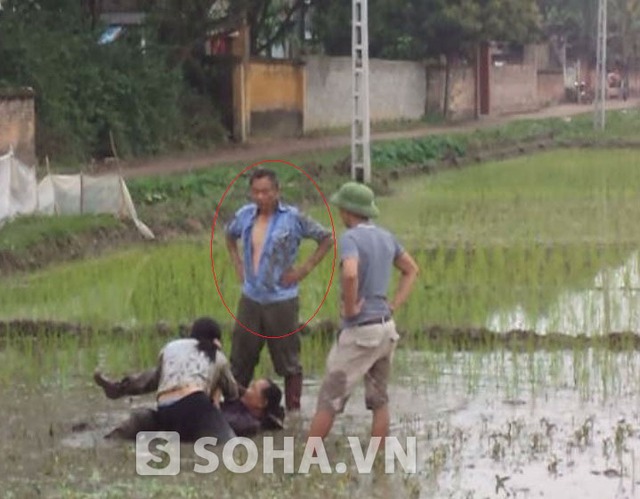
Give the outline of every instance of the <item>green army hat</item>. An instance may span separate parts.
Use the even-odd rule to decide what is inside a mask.
[[[373,191],[368,187],[361,183],[351,181],[343,184],[337,192],[331,196],[331,202],[341,208],[358,215],[368,218],[372,218],[379,215],[379,210],[375,204]]]

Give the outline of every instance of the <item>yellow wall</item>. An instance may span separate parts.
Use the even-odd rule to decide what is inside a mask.
[[[247,73],[247,105],[246,109],[248,113],[255,111],[286,110],[303,112],[304,107],[304,66],[289,62],[276,62],[250,61]]]

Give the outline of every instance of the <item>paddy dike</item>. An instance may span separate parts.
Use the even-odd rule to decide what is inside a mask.
[[[407,331],[399,330],[400,335],[409,338],[409,342],[419,341],[421,349],[433,351],[475,351],[506,350],[523,351],[552,350],[582,350],[594,348],[615,351],[640,351],[640,334],[630,331],[613,332],[595,335],[578,335],[559,332],[544,334],[531,330],[516,329],[496,332],[483,328],[474,328],[450,327],[439,325],[428,325],[417,331]],[[13,320],[0,322],[0,340],[17,339],[24,337],[71,336],[91,338],[103,334],[116,334],[123,338],[129,336],[136,337],[140,334],[152,334],[163,337],[188,336],[190,324],[183,323],[173,327],[166,321],[159,321],[153,326],[142,328],[128,328],[121,326],[116,326],[106,329],[84,324],[60,321],[42,320]],[[299,333],[303,336],[325,337],[328,342],[332,340],[339,329],[339,323],[329,320],[321,320],[309,325]],[[229,322],[224,329],[231,332],[232,326]]]

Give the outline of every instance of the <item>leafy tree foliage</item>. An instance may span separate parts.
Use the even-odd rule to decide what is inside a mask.
[[[566,44],[568,57],[574,58],[595,59],[597,28],[597,12],[598,0],[538,0],[539,8],[542,15],[542,29],[548,37],[555,39],[560,43]]]
[[[179,147],[193,143],[189,128],[191,117],[182,112],[190,91],[184,84],[180,68],[167,66],[172,47],[163,46],[151,30],[145,34],[146,44],[144,50],[135,36],[104,45],[97,43],[103,28],[86,15],[85,4],[72,0],[9,0],[4,2],[0,17],[0,87],[33,87],[36,93],[37,124],[36,128],[38,154],[58,160],[86,161],[91,157],[111,155],[113,143],[121,156],[152,154],[170,147]],[[207,139],[222,132],[219,128],[209,127]],[[215,124],[215,115],[210,118]]]
[[[497,40],[522,43],[535,39],[540,21],[538,8],[534,0],[369,0],[369,21],[370,53],[371,57],[382,57],[415,59],[443,55],[448,57],[466,55],[481,41]],[[351,39],[351,3],[340,0],[317,0],[314,18],[318,39],[327,53],[333,55],[346,55],[350,53]]]

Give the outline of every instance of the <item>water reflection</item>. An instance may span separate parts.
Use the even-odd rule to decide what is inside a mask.
[[[576,335],[580,334],[593,335],[614,332],[640,331],[640,291],[639,252],[634,252],[621,266],[604,268],[597,273],[589,288],[576,291],[567,291],[560,294],[554,303],[539,315],[529,312],[520,304],[510,309],[496,312],[491,315],[486,324],[491,331],[504,332],[516,329],[529,330],[542,334],[555,332]]]

